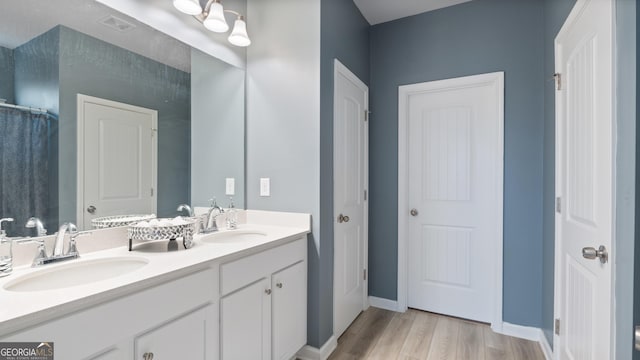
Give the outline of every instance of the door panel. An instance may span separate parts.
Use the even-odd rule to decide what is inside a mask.
[[[498,226],[501,222],[501,180],[498,174],[502,174],[501,149],[502,110],[499,92],[502,79],[501,75],[494,75],[494,81],[480,80],[476,76],[415,85],[426,87],[409,95],[407,103],[408,117],[408,208],[401,211],[417,210],[409,220],[408,263],[408,306],[434,312],[486,322],[494,320],[494,296],[496,284],[497,260],[495,251],[502,236]]]
[[[258,360],[266,360],[271,358],[271,333],[270,329],[271,319],[271,296],[264,291],[270,289],[270,280],[265,278],[238,291],[222,298],[220,305],[220,328],[221,360],[247,359]]]
[[[611,281],[611,259],[604,264],[597,259],[587,259],[582,256],[583,247],[592,247],[598,249],[602,244],[611,252],[613,215],[612,196],[613,153],[612,148],[613,125],[612,108],[612,1],[579,1],[556,39],[556,69],[562,78],[561,90],[557,91],[556,104],[557,133],[556,137],[557,195],[562,198],[561,212],[556,214],[557,258],[556,269],[559,286],[556,315],[562,321],[558,351],[560,359],[611,359],[611,326],[612,322]]]
[[[273,300],[273,360],[287,360],[293,357],[297,351],[305,345],[307,341],[306,332],[307,334],[306,320],[307,316],[306,299],[307,290],[306,279],[307,266],[306,262],[302,261],[277,273],[273,274],[272,278]]]
[[[154,140],[154,129],[157,116],[155,111],[107,101],[100,103],[101,98],[95,102],[89,101],[81,102],[81,117],[83,124],[83,137],[84,151],[82,155],[83,183],[83,202],[82,213],[77,215],[83,218],[85,229],[91,229],[91,219],[97,217],[137,213],[148,214],[156,212],[156,200],[152,190],[155,180],[156,147]],[[86,209],[92,206],[96,208],[95,213],[89,213]]]

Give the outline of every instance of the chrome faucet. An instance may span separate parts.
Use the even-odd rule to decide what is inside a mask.
[[[51,257],[58,257],[63,255],[64,249],[64,238],[66,233],[69,232],[70,236],[70,246],[72,241],[75,242],[75,236],[77,236],[77,230],[76,226],[72,223],[63,223],[59,228],[58,233],[57,231]]]
[[[202,232],[207,233],[215,232],[219,230],[216,221],[217,217],[224,213],[224,210],[218,206],[215,198],[213,197],[211,206],[206,215],[203,221]]]
[[[25,226],[27,228],[36,228],[37,235],[38,237],[45,236],[46,236],[47,232],[47,231],[44,227],[42,221],[36,217],[33,217],[29,218]]]
[[[72,223],[65,223],[60,226],[59,230],[56,234],[53,251],[51,255],[47,257],[45,243],[43,239],[38,239],[32,240],[39,243],[38,252],[32,266],[38,266],[56,262],[78,258],[80,256],[76,246],[76,238],[81,235],[90,234],[88,233],[84,233],[82,234],[77,231],[77,227]],[[69,246],[66,254],[64,251],[64,239],[67,232],[69,233]]]
[[[182,204],[178,206],[177,210],[178,212],[185,211],[187,212],[189,217],[194,217],[194,213],[192,209],[189,205],[185,204]]]

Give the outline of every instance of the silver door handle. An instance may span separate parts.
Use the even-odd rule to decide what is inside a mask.
[[[415,217],[416,216],[419,214],[418,210],[414,208],[415,209],[411,209],[410,214]]]
[[[96,210],[97,210],[95,206],[91,205],[87,208],[87,212],[91,214],[94,214]]]
[[[635,349],[638,351],[640,351],[640,326],[636,326],[635,328],[634,339]]]
[[[350,219],[349,216],[346,216],[342,214],[340,214],[337,219],[338,223],[343,223],[349,222]]]
[[[582,254],[584,258],[589,259],[594,259],[599,258],[601,263],[604,264],[609,261],[608,260],[608,253],[605,247],[606,246],[601,245],[597,250],[595,248],[591,247],[586,247],[582,249]]]

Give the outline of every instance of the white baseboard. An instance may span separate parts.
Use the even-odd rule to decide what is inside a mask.
[[[492,326],[492,331],[505,335],[538,342],[544,355],[547,360],[553,360],[553,352],[549,343],[543,331],[539,328],[517,325],[505,322],[496,326]]]
[[[540,330],[540,340],[539,342],[546,360],[552,360],[553,358],[553,352],[549,343],[547,339],[542,330]]]
[[[500,329],[493,328],[494,331],[505,335],[525,339],[533,341],[540,341],[541,331],[539,328],[525,326],[512,324],[511,323],[503,322]]]
[[[328,359],[337,346],[337,339],[332,335],[325,343],[320,349],[307,345],[304,346],[297,354],[297,359],[306,360],[324,360]]]
[[[386,299],[377,297],[370,296],[368,297],[369,303],[369,305],[374,307],[391,311],[397,312],[399,311],[398,306],[398,302],[393,300]]]

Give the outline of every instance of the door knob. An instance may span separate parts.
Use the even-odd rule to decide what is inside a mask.
[[[415,217],[416,216],[419,214],[418,210],[414,208],[415,209],[411,209],[410,214]]]
[[[605,247],[606,246],[601,245],[597,250],[595,248],[591,247],[586,247],[582,249],[582,254],[584,258],[589,259],[594,259],[599,258],[601,263],[604,264],[608,261],[608,253]]]
[[[338,223],[349,222],[350,219],[349,216],[346,216],[342,214],[341,213],[338,217]]]
[[[87,212],[91,214],[94,214],[96,210],[97,210],[95,206],[91,205],[87,208]]]

